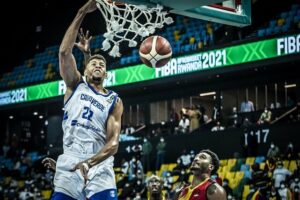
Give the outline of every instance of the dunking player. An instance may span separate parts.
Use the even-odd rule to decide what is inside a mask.
[[[113,156],[117,151],[119,143],[119,136],[121,124],[121,116],[123,112],[123,105],[121,100],[115,92],[108,90],[103,87],[103,82],[107,75],[106,70],[106,61],[104,57],[100,55],[93,55],[87,61],[83,78],[77,69],[76,62],[72,52],[80,25],[86,14],[96,10],[96,4],[94,0],[89,0],[86,4],[79,9],[76,16],[66,32],[60,47],[59,53],[60,73],[67,86],[67,90],[64,97],[65,111],[62,124],[64,133],[63,138],[63,154],[58,157],[54,182],[55,187],[52,199],[56,200],[59,199],[82,199],[89,198],[90,200],[101,199],[117,199],[117,195],[114,172],[113,171]]]
[[[193,173],[193,179],[191,185],[188,186],[182,189],[179,195],[178,200],[225,200],[227,199],[225,190],[217,183],[210,178],[211,174],[217,171],[219,166],[219,160],[217,155],[213,152],[209,150],[202,150],[199,154],[195,156],[194,160],[191,165],[190,169]]]

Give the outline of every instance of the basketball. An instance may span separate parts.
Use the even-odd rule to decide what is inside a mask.
[[[171,58],[172,56],[172,49],[170,44],[168,40],[163,37],[159,36],[150,36],[145,39],[140,46],[139,51],[140,58],[144,64],[145,64],[150,67],[156,68],[161,67],[167,64]]]

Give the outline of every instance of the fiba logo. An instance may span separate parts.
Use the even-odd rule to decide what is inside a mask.
[[[110,196],[113,197],[117,196],[116,195],[115,191],[113,190],[110,191]]]

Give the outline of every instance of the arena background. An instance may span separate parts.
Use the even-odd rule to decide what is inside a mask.
[[[231,175],[242,170],[245,174],[238,182],[230,182],[236,199],[245,199],[250,192],[250,184],[246,180],[246,172],[238,164],[239,159],[243,160],[243,164],[251,166],[262,155],[265,159],[260,164],[266,163],[267,153],[271,143],[274,142],[282,150],[279,158],[285,161],[285,166],[293,172],[299,150],[299,120],[300,80],[297,72],[300,64],[300,3],[295,0],[287,0],[283,2],[267,0],[253,0],[252,5],[252,24],[242,28],[214,23],[209,24],[213,27],[213,32],[207,32],[209,28],[206,21],[172,15],[175,23],[154,33],[168,37],[174,37],[173,49],[178,49],[172,57],[191,56],[208,52],[214,52],[240,45],[254,44],[251,48],[233,56],[235,58],[240,56],[249,61],[232,61],[233,65],[169,76],[110,87],[122,97],[125,109],[122,121],[123,125],[119,150],[115,158],[116,172],[122,165],[122,158],[130,161],[133,155],[140,157],[143,138],[148,138],[153,147],[150,157],[151,161],[148,170],[144,169],[145,176],[155,172],[163,176],[165,171],[171,171],[170,164],[174,165],[184,150],[197,152],[202,149],[209,148],[216,152],[223,161],[219,173],[222,178],[234,179]],[[22,94],[24,88],[54,81],[60,81],[57,59],[58,47],[68,26],[79,8],[85,1],[44,1],[27,2],[7,2],[8,14],[1,13],[2,37],[1,43],[2,49],[0,67],[0,121],[1,147],[0,154],[2,167],[0,172],[1,194],[0,199],[12,199],[27,187],[28,179],[37,184],[40,177],[32,176],[32,171],[43,176],[48,173],[40,163],[42,158],[49,156],[55,159],[62,151],[62,135],[61,124],[63,112],[63,98],[61,94],[38,100],[4,103],[8,91]],[[135,48],[121,47],[122,58],[114,59],[101,50],[101,36],[105,29],[105,25],[99,12],[87,15],[82,26],[97,38],[93,41],[92,51],[103,53],[108,59],[108,70],[116,70],[141,64]],[[192,105],[204,108],[209,121],[191,132],[182,134],[177,132],[178,121],[170,120],[173,108],[179,115],[182,108],[192,109]],[[48,199],[51,192],[51,179],[44,178],[45,187],[30,186],[35,199]],[[167,144],[164,164],[161,169],[156,169],[156,145],[163,136]],[[266,105],[272,112],[272,122],[259,126],[257,122]],[[255,110],[248,113],[240,112],[240,106],[246,95],[254,104]],[[191,27],[203,23],[206,38],[188,34]],[[287,158],[286,151],[290,141],[293,145],[293,158]],[[224,131],[211,131],[218,121],[225,127]],[[267,42],[260,46],[255,46],[256,42],[272,41],[273,48],[264,46]],[[120,198],[134,198],[135,192],[125,195],[119,190]],[[137,131],[132,134],[125,134],[126,128],[131,126]],[[232,159],[234,163],[228,171],[228,162]],[[282,49],[278,50],[279,40],[283,43]],[[82,60],[80,53],[76,52],[77,60]],[[268,57],[268,47],[274,53]],[[6,147],[10,147],[10,154],[6,155]],[[14,169],[19,161],[21,166]],[[37,197],[39,192],[44,197]],[[238,112],[232,111],[235,106]],[[38,58],[41,66],[39,71]],[[294,38],[293,42],[287,38]],[[164,188],[167,193],[170,189]],[[245,122],[246,117],[250,122]],[[257,51],[256,55],[251,51]]]

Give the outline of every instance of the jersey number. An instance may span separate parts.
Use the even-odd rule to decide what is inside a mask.
[[[82,115],[82,118],[86,119],[90,121],[93,121],[91,119],[93,115],[93,111],[88,107],[84,107],[84,111]]]

